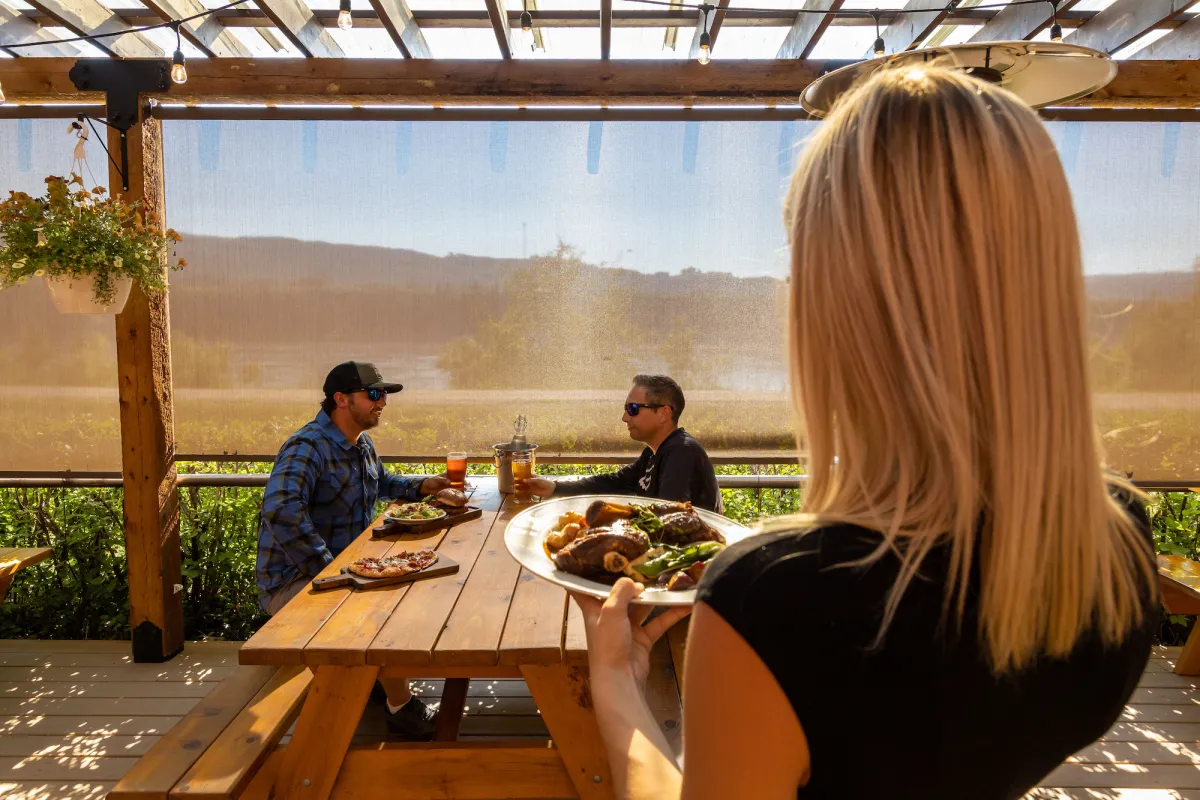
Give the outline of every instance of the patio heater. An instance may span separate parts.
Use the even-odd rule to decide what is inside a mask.
[[[1083,97],[1104,87],[1116,76],[1117,66],[1107,53],[1089,48],[1057,42],[1012,41],[944,46],[907,51],[852,64],[823,74],[801,93],[800,102],[806,111],[818,118],[826,116],[838,98],[857,82],[879,70],[934,65],[958,69],[981,79],[1001,86],[1017,95],[1034,108],[1057,105]]]

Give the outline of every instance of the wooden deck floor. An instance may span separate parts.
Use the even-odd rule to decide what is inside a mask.
[[[101,798],[135,761],[235,666],[238,643],[189,643],[184,653],[167,665],[133,665],[127,643],[0,640],[0,799]],[[1123,719],[1101,741],[1082,751],[1053,773],[1029,800],[1200,800],[1200,679],[1176,676],[1171,672],[1176,649],[1158,648]],[[548,734],[523,682],[519,680],[472,681],[461,737],[467,739],[527,737],[544,739]],[[362,742],[386,737],[386,725],[379,710],[369,709],[357,733]],[[435,702],[442,688],[437,680],[416,683],[414,690]]]

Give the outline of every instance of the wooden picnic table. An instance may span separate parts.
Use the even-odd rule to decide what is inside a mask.
[[[483,507],[483,517],[445,530],[375,540],[369,528],[320,574],[333,575],[353,559],[407,549],[434,548],[461,564],[458,574],[364,591],[345,588],[299,594],[244,645],[239,654],[241,664],[304,665],[314,671],[313,681],[290,741],[254,784],[273,784],[274,796],[297,799],[343,797],[583,798],[587,800],[612,800],[612,780],[592,710],[586,675],[586,645],[580,612],[562,589],[523,570],[506,551],[503,538],[508,521],[523,508],[499,492],[494,478],[475,478],[471,504]],[[375,681],[382,676],[447,679],[435,742],[388,744],[351,749],[350,744]],[[457,728],[468,679],[524,678],[554,742],[456,742]]]
[[[51,547],[24,547],[22,548],[0,548],[0,604],[4,601],[16,573],[20,570],[49,558],[54,553]]]

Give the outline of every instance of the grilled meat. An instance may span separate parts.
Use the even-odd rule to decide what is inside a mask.
[[[624,520],[619,520],[610,527],[588,528],[585,534],[573,540],[554,555],[554,562],[558,569],[583,577],[602,580],[614,580],[621,575],[622,559],[626,565],[643,554],[651,547],[647,536]],[[615,553],[622,558],[605,557]],[[616,571],[610,571],[610,567],[616,567]]]
[[[724,543],[725,539],[720,533],[711,527],[693,510],[671,513],[661,517],[663,528],[659,536],[663,544],[678,545],[683,545],[706,541],[716,541]]]

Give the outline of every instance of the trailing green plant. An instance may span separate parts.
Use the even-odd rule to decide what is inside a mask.
[[[147,292],[162,292],[166,287],[164,267],[181,238],[173,229],[164,229],[154,211],[107,195],[103,186],[87,189],[79,175],[73,174],[68,178],[53,176],[46,177],[47,193],[37,198],[14,190],[0,205],[0,288],[23,284],[31,277],[93,279],[94,300],[103,306],[114,302],[117,281],[124,278],[136,279]],[[169,265],[174,270],[188,266],[182,257]]]

